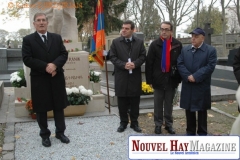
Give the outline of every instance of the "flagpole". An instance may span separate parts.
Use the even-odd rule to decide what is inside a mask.
[[[109,88],[108,78],[108,74],[107,61],[107,57],[105,54],[105,67],[106,77],[107,89],[107,93],[108,103],[109,115],[111,112],[110,105],[110,101]],[[105,49],[105,46],[104,47]]]
[[[100,44],[102,45],[101,48],[101,54],[102,58],[105,56],[105,68],[106,76],[107,90],[108,104],[109,114],[111,113],[110,104],[109,88],[108,79],[108,72],[107,63],[107,59],[105,55],[103,53],[105,49],[105,39],[104,26],[103,15],[98,17],[99,13],[103,14],[103,4],[102,0],[95,0],[96,4],[95,17],[100,18],[96,20],[98,21],[97,22],[99,26],[100,24],[100,29],[103,30],[103,33],[101,32],[102,35],[100,36],[101,38]],[[99,41],[97,42],[95,38],[96,47],[95,45],[95,49],[97,55],[98,52],[96,51],[98,50],[97,46],[99,47],[98,43],[99,43]],[[104,60],[102,59],[102,61],[99,61],[99,57],[98,59],[98,62],[102,62],[100,65],[101,67],[102,68],[104,64]],[[94,21],[94,26],[96,31],[98,30],[97,27],[98,26],[95,26],[95,23],[96,21]]]

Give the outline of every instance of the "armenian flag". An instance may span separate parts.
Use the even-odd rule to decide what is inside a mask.
[[[95,60],[100,66],[101,67],[103,67],[104,63],[103,55],[103,51],[105,46],[105,39],[104,22],[103,5],[102,0],[98,0],[96,8],[94,20],[93,25],[93,35],[92,40],[91,51],[90,51],[93,56],[93,57]]]

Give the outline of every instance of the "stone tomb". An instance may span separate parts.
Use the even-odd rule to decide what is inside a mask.
[[[78,51],[80,52],[73,52],[69,53],[68,60],[64,66],[65,73],[66,87],[70,88],[71,87],[83,85],[86,89],[90,88],[90,84],[88,76],[89,76],[89,71],[88,52],[82,51]],[[25,108],[26,102],[18,102],[17,97],[21,98],[22,97],[27,99],[31,99],[30,84],[30,79],[29,72],[30,74],[30,69],[24,65],[25,78],[26,78],[27,83],[27,87],[21,88],[15,88],[15,117],[26,117],[28,116],[28,112]],[[92,99],[87,106],[87,108],[86,112],[101,112],[106,110],[105,105],[105,96],[102,94],[96,94],[98,95],[93,95]]]

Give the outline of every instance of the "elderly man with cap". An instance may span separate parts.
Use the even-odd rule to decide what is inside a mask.
[[[180,56],[178,57],[177,64],[179,72],[182,78],[182,84],[180,104],[181,108],[185,109],[187,125],[186,132],[187,135],[208,135],[207,128],[207,110],[211,108],[211,76],[214,70],[216,65],[217,59],[216,49],[208,44],[204,43],[205,33],[202,28],[195,28],[190,34],[192,35],[191,42],[192,44],[184,47],[181,52]],[[196,119],[198,123],[196,126]],[[196,111],[197,113],[197,119],[196,116]]]

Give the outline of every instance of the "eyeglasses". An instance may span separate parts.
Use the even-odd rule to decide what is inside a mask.
[[[160,28],[160,30],[161,32],[166,31],[166,32],[171,31],[169,28]]]
[[[34,22],[40,23],[42,20],[42,22],[46,22],[48,20],[44,19],[38,19],[35,21]]]

